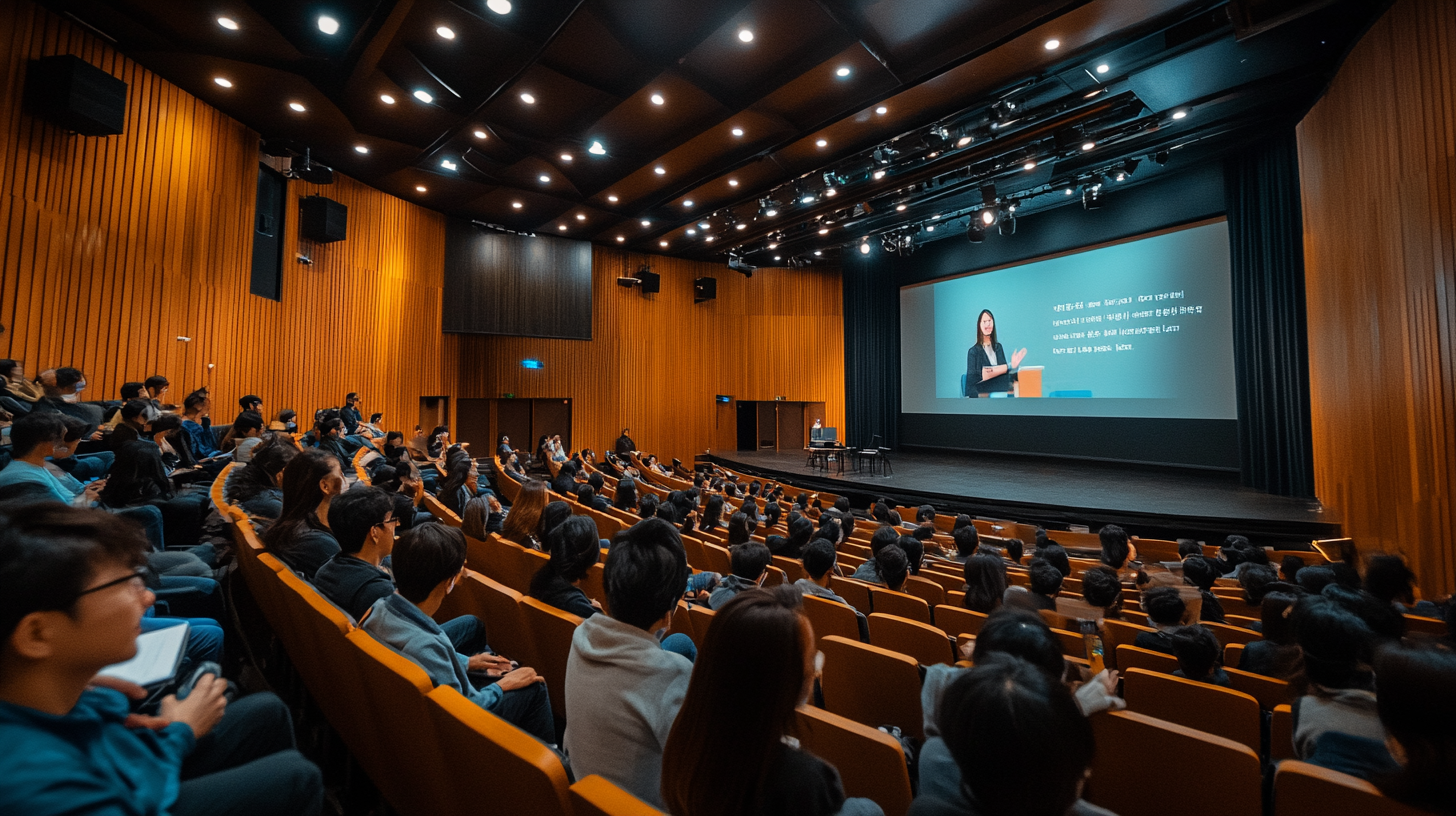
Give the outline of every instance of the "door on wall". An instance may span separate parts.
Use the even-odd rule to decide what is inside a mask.
[[[536,441],[532,436],[532,401],[525,399],[503,399],[494,401],[496,406],[496,417],[495,432],[492,436],[492,452],[495,446],[494,441],[501,435],[509,435],[511,448],[523,452],[522,459],[523,466],[527,456],[535,456]]]
[[[805,447],[805,404],[800,402],[777,402],[776,406],[777,410],[777,448],[782,451],[789,450],[797,450]]]
[[[534,447],[543,435],[553,436],[559,434],[561,438],[563,449],[569,452],[573,450],[571,440],[571,401],[564,399],[532,399],[531,403],[532,417],[532,434],[531,443]]]
[[[449,425],[449,396],[421,396],[420,400],[419,425],[428,435],[434,427]]]
[[[456,441],[470,444],[471,455],[477,458],[491,457],[495,449],[495,443],[491,436],[491,401],[483,399],[457,399],[456,404],[456,428],[453,429],[452,438]]]
[[[757,403],[738,401],[737,406],[737,419],[736,448],[741,451],[750,451],[757,450]]]

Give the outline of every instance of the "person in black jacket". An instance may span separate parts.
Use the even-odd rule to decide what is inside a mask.
[[[637,451],[637,444],[630,438],[630,428],[624,428],[621,435],[615,442],[614,446],[614,450],[617,456],[625,457]]]
[[[282,474],[283,499],[280,518],[269,529],[264,537],[265,548],[292,570],[311,580],[318,569],[341,549],[327,526],[329,504],[343,492],[345,483],[338,459],[331,454],[315,448],[301,450],[285,467]]]
[[[997,338],[994,315],[988,310],[982,310],[977,320],[977,342],[968,350],[965,392],[966,397],[985,395],[1011,390],[1012,371],[1020,366],[1026,354],[1026,348],[1014,352],[1009,360]]]
[[[359,425],[362,421],[362,416],[359,409],[362,405],[362,401],[357,393],[351,392],[346,395],[345,404],[339,413],[339,417],[344,423],[347,434],[351,435],[355,434]]]
[[[554,527],[546,537],[546,544],[551,558],[533,577],[528,594],[544,603],[583,618],[589,617],[602,609],[599,603],[587,597],[578,585],[600,558],[600,541],[595,523],[587,516],[571,516]]]

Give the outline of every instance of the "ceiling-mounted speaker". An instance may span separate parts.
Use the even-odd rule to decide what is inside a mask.
[[[652,272],[644,268],[634,276],[641,282],[641,292],[644,294],[654,294],[660,292],[660,274]]]
[[[716,298],[716,278],[710,277],[702,277],[694,280],[694,304],[701,303]]]
[[[319,196],[311,196],[300,200],[300,236],[318,243],[326,243],[346,240],[347,224],[347,207],[333,200]]]
[[[124,129],[126,106],[127,83],[73,55],[59,55],[31,61],[28,67],[25,90],[26,105],[33,113],[75,133],[90,136],[120,135]]]

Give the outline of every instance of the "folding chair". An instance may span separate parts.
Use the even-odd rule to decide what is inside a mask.
[[[902,747],[898,741],[878,729],[815,707],[800,706],[796,715],[796,734],[802,748],[826,761],[838,770],[847,796],[868,798],[879,804],[887,816],[903,816],[908,811],[912,797],[910,782]]]
[[[1164,816],[1171,812],[1196,816],[1262,816],[1262,774],[1258,754],[1243,744],[1132,711],[1106,711],[1090,717],[1097,747],[1083,799],[1123,816]],[[1187,783],[1190,769],[1197,773],[1217,773],[1216,783],[1196,786],[1196,794]]]
[[[921,665],[954,664],[956,657],[951,639],[942,631],[932,626],[885,613],[875,613],[868,617],[871,643],[876,646],[909,655]]]
[[[821,685],[826,709],[871,727],[888,724],[897,726],[905,733],[923,740],[923,723],[920,702],[920,678],[918,665],[913,657],[841,637],[829,636],[820,640],[820,649],[825,656]]]
[[[1287,760],[1279,763],[1273,779],[1274,797],[1272,816],[1339,816],[1343,814],[1359,814],[1363,816],[1430,816],[1427,812],[1411,807],[1385,796],[1372,784],[1362,779],[1296,760]]]
[[[1136,668],[1123,671],[1123,695],[1130,710],[1219,736],[1243,744],[1256,753],[1261,749],[1261,725],[1259,704],[1255,698],[1237,691]]]

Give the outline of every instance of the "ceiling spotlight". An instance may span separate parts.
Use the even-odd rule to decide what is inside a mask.
[[[984,226],[990,226],[997,222],[997,213],[994,209],[986,208],[981,211],[978,219]]]
[[[626,240],[624,236],[618,235],[616,238],[617,242],[622,243],[620,242],[625,242],[625,239]]]
[[[698,228],[706,231],[711,227],[710,221],[704,220],[697,223]]]
[[[612,195],[608,195],[607,198],[608,202],[612,203],[616,203],[619,201],[619,197],[614,194]]]
[[[822,256],[822,251],[818,250],[816,250],[813,254],[816,256]]]
[[[474,137],[478,139],[487,139],[488,135],[486,131],[479,129],[473,131]]]
[[[898,212],[902,212],[907,209],[907,205],[903,203],[897,205],[895,209]]]
[[[229,80],[223,77],[215,77],[214,82],[221,87],[225,88],[229,88],[233,87],[233,83]]]
[[[1096,73],[1101,74],[1106,74],[1110,69],[1109,64],[1103,63],[1096,66]]]
[[[816,147],[823,148],[827,146],[827,140],[823,139],[818,139],[816,142]]]
[[[436,33],[441,37],[448,40],[453,40],[455,36],[453,30],[446,26],[443,25],[436,28]]]
[[[1125,181],[1127,177],[1126,173],[1120,171],[1115,174],[1115,181],[1120,182]]]
[[[837,191],[834,187],[826,188],[825,193],[824,192],[825,197],[833,197],[837,195]]]
[[[595,139],[591,144],[588,149],[589,154],[598,156],[605,155],[607,151],[603,143]]]
[[[1055,50],[1060,47],[1061,43],[1058,39],[1053,38],[1048,40],[1044,43],[1044,49],[1050,51]]]
[[[819,229],[818,234],[821,235],[827,235],[830,230],[826,227]]]
[[[366,154],[369,152],[369,148],[364,145],[356,145],[354,148],[355,151],[360,154]]]
[[[447,159],[441,160],[441,166],[446,169],[453,171],[457,169],[457,164]]]
[[[668,246],[668,242],[664,240],[659,242],[659,246],[663,248],[665,248]]]
[[[1027,171],[1033,170],[1037,165],[1036,161],[1032,159],[1028,159],[1023,165],[1023,169]]]
[[[716,236],[708,235],[704,238],[705,242],[710,243],[714,241]]]
[[[924,228],[929,232],[933,232],[935,229],[935,225],[928,225]]]
[[[861,254],[866,255],[870,253],[871,249],[870,245],[867,239],[864,239],[859,246],[859,250]]]
[[[291,109],[296,112],[304,112],[306,109],[304,105],[298,102],[290,102],[288,106]]]
[[[691,237],[697,235],[697,230],[692,228],[688,228],[685,232],[685,234]]]
[[[325,15],[318,18],[317,23],[319,30],[325,34],[330,35],[336,34],[339,29],[339,22],[334,18]]]
[[[809,204],[815,202],[815,197],[811,194],[805,193],[800,199],[800,203],[805,204]]]
[[[660,166],[654,167],[654,173],[658,175],[665,175],[666,171],[664,167]]]
[[[741,137],[745,133],[741,127],[736,127],[731,130],[732,135],[736,137]]]
[[[417,185],[414,189],[418,192],[423,193],[427,191],[426,187],[422,185]]]
[[[530,104],[535,104],[536,102],[534,95],[528,92],[524,92],[519,95],[519,97],[523,103]]]
[[[550,182],[550,176],[543,174],[538,177],[540,182],[544,184]]]
[[[739,40],[745,43],[753,42],[754,34],[751,30],[745,28],[739,30],[737,35]]]
[[[579,221],[585,221],[586,219],[586,215],[584,214],[580,214],[580,213],[576,215],[576,219]]]
[[[558,226],[558,230],[561,231],[566,231],[567,227],[567,226],[563,224]]]
[[[1069,196],[1073,195],[1074,190],[1070,187],[1064,189],[1064,195]]]
[[[522,202],[518,201],[514,201],[511,205],[513,209],[521,209],[523,206]]]
[[[239,29],[238,23],[232,19],[227,17],[218,17],[216,20],[219,26],[231,31],[235,31]]]
[[[650,100],[652,104],[660,106],[665,104],[665,98],[659,93],[655,93],[651,95]]]
[[[573,160],[573,156],[569,153],[562,153],[559,157],[561,161],[566,162],[570,162]]]
[[[388,94],[380,94],[380,100],[386,104],[391,105],[395,104],[396,99],[395,101],[394,97]]]
[[[413,97],[425,104],[429,104],[433,102],[433,96],[425,90],[420,89],[413,92]]]
[[[777,261],[781,261],[781,256],[777,255],[775,255],[774,257],[773,255],[773,260],[777,262]]]
[[[955,143],[957,148],[961,148],[967,146],[973,141],[973,137],[970,135],[963,135]]]
[[[1082,144],[1081,149],[1084,151],[1092,151],[1095,147],[1095,142],[1091,141],[1087,141]]]
[[[844,78],[849,76],[851,72],[850,68],[846,66],[842,66],[835,71],[835,75],[841,78]]]
[[[645,228],[650,226],[651,222],[645,219],[640,221],[641,226]]]
[[[684,208],[691,208],[694,206],[694,202],[689,199],[683,201]]]
[[[503,15],[510,13],[512,9],[512,3],[508,0],[487,0],[486,5],[490,10],[498,14]]]
[[[966,232],[966,237],[969,242],[973,244],[978,244],[983,242],[985,237],[985,229],[978,219],[973,218],[968,221]]]
[[[873,174],[873,179],[878,180],[884,178],[885,174],[885,170],[876,170]]]
[[[760,206],[759,215],[765,217],[775,217],[778,213],[778,202],[768,198],[762,198],[759,202]]]
[[[1186,117],[1189,113],[1185,110],[1177,110],[1172,115],[1173,120],[1180,120]]]
[[[733,187],[737,187],[740,183],[735,179],[729,179],[728,182],[729,186]]]
[[[735,230],[742,230],[746,229],[747,225],[746,223],[739,223],[735,225]]]
[[[885,115],[888,111],[887,106],[878,106],[875,110],[876,115]]]
[[[776,249],[778,245],[777,243],[769,243],[766,247],[770,250]]]
[[[1016,220],[1012,211],[1009,210],[999,215],[997,228],[1000,235],[1005,236],[1010,236],[1015,234],[1016,230]]]

